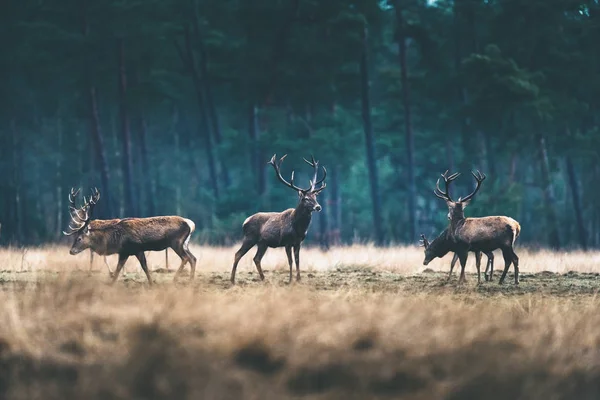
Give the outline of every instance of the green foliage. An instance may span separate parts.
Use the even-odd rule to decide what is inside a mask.
[[[90,86],[96,88],[98,115],[110,177],[109,190],[117,207],[112,216],[123,217],[123,154],[119,100],[125,105],[132,137],[135,193],[140,215],[147,215],[153,202],[156,214],[181,213],[195,220],[202,240],[226,244],[239,240],[242,221],[253,212],[282,210],[295,205],[296,195],[278,183],[266,162],[273,153],[289,155],[283,167],[287,176],[295,169],[297,183],[307,184],[311,170],[301,159],[314,154],[328,170],[328,187],[322,196],[327,220],[323,233],[318,215],[307,241],[319,242],[326,233],[340,231],[342,241],[372,239],[373,222],[361,111],[359,63],[367,29],[372,117],[386,242],[415,242],[405,228],[409,222],[405,125],[398,52],[396,6],[400,4],[408,39],[408,80],[416,154],[417,224],[428,235],[446,227],[445,206],[430,193],[440,173],[451,167],[464,173],[454,191],[462,193],[472,188],[467,169],[480,168],[489,175],[480,193],[467,210],[468,216],[509,215],[530,226],[523,230],[522,241],[542,243],[547,239],[535,233],[548,228],[548,208],[557,209],[559,224],[575,226],[574,202],[565,167],[566,156],[573,160],[586,233],[593,245],[600,245],[597,181],[600,177],[599,91],[600,87],[599,2],[552,0],[399,2],[363,0],[199,1],[117,0],[89,2],[39,0],[35,2],[9,2],[0,14],[0,102],[0,204],[1,242],[42,242],[56,239],[67,222],[66,195],[71,186],[101,186],[100,166],[91,132]],[[119,98],[117,40],[124,40],[127,89],[124,99]],[[580,242],[575,228],[563,230],[562,242],[572,246]],[[538,137],[545,138],[549,169],[545,177]],[[219,196],[213,188],[209,174],[210,153],[214,158]],[[186,44],[186,32],[199,81],[193,80]],[[145,125],[148,166],[142,166],[142,133]],[[257,109],[256,136],[250,126],[252,106]],[[547,178],[553,204],[544,196]]]

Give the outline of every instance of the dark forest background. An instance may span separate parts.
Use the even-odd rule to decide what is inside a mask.
[[[295,206],[298,196],[278,182],[267,162],[273,154],[289,154],[283,166],[287,178],[294,168],[298,184],[307,185],[311,168],[301,160],[313,154],[328,168],[327,188],[319,198],[324,210],[314,219],[308,241],[324,245],[368,239],[378,243],[416,243],[420,233],[440,232],[447,224],[445,203],[432,195],[436,180],[446,169],[463,172],[452,191],[455,197],[469,193],[475,185],[469,171],[475,167],[488,175],[467,216],[508,215],[522,223],[521,243],[553,247],[600,247],[600,5],[598,0],[389,0],[83,0],[7,0],[0,7],[0,244],[34,244],[59,240],[68,222],[67,196],[71,187],[98,187],[103,195],[94,215],[98,218],[179,214],[196,221],[199,241],[224,244],[240,240],[242,220],[256,211],[276,211]]]

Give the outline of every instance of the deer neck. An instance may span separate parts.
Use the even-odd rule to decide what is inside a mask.
[[[295,209],[293,215],[293,223],[294,229],[297,233],[301,234],[305,234],[310,224],[312,216],[312,211],[308,209],[301,204],[299,204]]]
[[[461,211],[453,214],[451,218],[450,223],[449,231],[452,238],[456,238],[465,222],[465,218],[464,213],[465,212]]]

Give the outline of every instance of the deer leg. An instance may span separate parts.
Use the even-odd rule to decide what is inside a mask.
[[[190,249],[185,249],[186,254],[189,262],[191,266],[191,275],[190,280],[193,280],[195,276],[196,264],[197,260],[195,256],[188,250]]]
[[[142,267],[142,268],[146,275],[150,286],[153,284],[150,274],[147,264],[146,259],[144,252],[139,252],[136,256]]]
[[[109,274],[109,276],[112,276],[113,275],[113,271],[112,273],[109,263],[108,265],[107,257],[105,256],[104,256],[104,263],[106,266],[108,270]]]
[[[515,285],[518,285],[519,283],[519,259],[513,249],[511,249],[512,255],[512,259],[514,268],[515,278]]]
[[[481,284],[480,268],[481,264],[482,253],[480,251],[476,251],[475,253],[476,259],[476,267],[478,278],[478,285]]]
[[[300,249],[301,245],[299,244],[295,246],[294,247],[294,253],[295,257],[296,269],[297,274],[296,276],[296,280],[298,283],[301,279],[300,272],[300,257],[299,259]]]
[[[285,248],[289,266],[289,283],[293,282],[292,281],[292,270],[293,266],[292,251],[292,247],[290,246],[286,246]]]
[[[244,240],[240,249],[236,252],[232,269],[231,276],[230,280],[232,284],[235,284],[235,277],[236,271],[238,264],[241,259],[255,244],[253,241],[249,240]]]
[[[468,255],[468,251],[464,251],[466,252],[462,252],[459,254],[459,258],[461,266],[461,272],[459,280],[459,284],[466,282],[465,271],[466,263]]]
[[[448,276],[448,280],[450,280],[451,279],[454,267],[458,259],[458,254],[456,253],[455,252],[453,258],[451,262],[450,271]]]
[[[129,256],[124,254],[119,254],[119,258],[117,266],[113,275],[111,284],[114,284],[118,278],[119,275],[123,267]]]
[[[260,279],[264,281],[264,275],[261,266],[261,261],[268,248],[268,246],[264,244],[258,244],[258,247],[257,252],[254,258],[254,262],[259,273]]]
[[[169,270],[168,253],[168,249],[169,248],[165,249],[165,257],[166,269]]]
[[[90,248],[90,258],[89,273],[93,272],[92,271],[93,265],[93,254],[94,254],[92,250]]]
[[[193,264],[193,266],[191,273],[195,272],[195,258],[194,256],[194,261],[192,265],[192,260],[188,255],[186,251],[180,243],[179,245],[172,247],[171,247],[176,254],[181,258],[181,262],[180,266],[176,272],[174,277],[174,281],[176,281],[179,275],[183,270],[185,266],[185,265],[188,261],[192,267]],[[192,274],[190,279],[193,279],[193,274]]]
[[[513,259],[512,256],[512,251],[509,249],[502,249],[503,257],[505,261],[505,267],[499,281],[499,284],[503,284],[504,281],[509,268],[511,264]]]
[[[486,254],[488,258],[488,259],[485,272],[485,277],[486,281],[492,281],[493,271],[493,266],[494,256],[493,252],[489,252],[487,253]],[[489,269],[489,274],[488,272]]]

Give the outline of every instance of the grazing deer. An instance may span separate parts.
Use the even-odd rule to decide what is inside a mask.
[[[448,235],[448,229],[446,229],[430,243],[425,236],[426,235],[421,234],[421,246],[424,247],[425,257],[422,265],[427,265],[436,257],[443,258],[448,252],[453,251],[454,243]],[[490,281],[493,273],[493,263],[494,257],[493,252],[485,252],[488,258],[488,260],[484,274],[486,281]],[[476,256],[476,267],[478,275],[478,283],[481,283],[480,274],[480,269],[482,253],[481,251],[474,251]],[[450,279],[455,265],[458,259],[458,255],[455,251],[451,264],[448,279]]]
[[[476,187],[473,192],[464,198],[460,197],[457,201],[453,201],[449,194],[449,184],[458,177],[459,172],[448,176],[446,171],[442,176],[445,183],[445,192],[441,190],[439,186],[440,181],[438,177],[434,194],[445,201],[448,207],[448,218],[450,222],[447,234],[454,244],[454,250],[461,262],[461,274],[459,284],[465,281],[464,272],[468,251],[491,252],[496,249],[501,249],[505,263],[505,267],[499,283],[503,283],[511,263],[514,265],[515,275],[515,284],[519,283],[519,270],[518,265],[519,259],[514,251],[513,246],[520,233],[520,224],[512,218],[504,216],[492,216],[476,218],[465,218],[464,210],[479,189],[486,176],[478,172],[471,172],[476,181]]]
[[[289,183],[282,177],[280,167],[286,156],[285,154],[277,163],[275,154],[268,163],[273,166],[277,177],[282,183],[298,193],[299,201],[295,209],[291,208],[281,212],[259,212],[246,219],[242,226],[244,235],[244,239],[240,249],[236,252],[231,275],[231,282],[235,285],[235,274],[239,261],[255,244],[258,249],[254,258],[254,262],[259,273],[260,279],[264,281],[264,275],[261,268],[261,260],[269,247],[274,248],[285,247],[289,265],[289,282],[292,282],[292,247],[294,251],[297,275],[295,280],[300,281],[300,274],[299,257],[301,245],[306,236],[311,220],[312,212],[321,211],[321,207],[317,201],[317,196],[326,186],[324,182],[327,173],[324,166],[322,180],[317,181],[319,163],[312,156],[312,161],[303,160],[314,168],[314,176],[310,181],[310,188],[304,189],[294,185],[294,171],[291,175],[291,179]]]
[[[171,247],[183,260],[176,274],[175,280],[188,261],[191,266],[191,280],[195,274],[196,259],[188,247],[190,238],[195,229],[195,224],[191,220],[177,216],[164,216],[144,218],[132,218],[120,219],[113,223],[107,223],[107,220],[91,220],[92,212],[100,197],[100,193],[95,189],[89,199],[84,198],[84,204],[81,209],[71,208],[71,218],[73,225],[69,224],[69,232],[62,232],[68,236],[75,235],[70,254],[75,255],[88,248],[101,255],[119,254],[119,260],[115,271],[112,277],[112,283],[116,281],[125,263],[130,256],[135,255],[139,261],[151,285],[152,283],[144,252],[149,251],[159,251]],[[79,191],[72,190],[70,197],[75,198]]]

